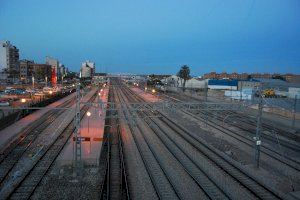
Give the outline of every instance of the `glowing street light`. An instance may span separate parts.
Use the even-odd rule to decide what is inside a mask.
[[[88,116],[88,134],[89,132],[89,117],[91,116],[91,112],[88,111],[86,115]]]
[[[25,103],[26,101],[25,97],[24,99],[23,97],[21,100],[21,103]]]
[[[101,89],[100,92],[103,92],[103,89]]]
[[[53,91],[49,91],[49,94],[52,95],[53,93]]]
[[[91,112],[88,111],[87,114],[88,118],[89,117],[91,116]]]
[[[147,91],[147,89],[149,88],[145,87],[145,91]]]
[[[155,93],[156,92],[155,89],[152,89],[152,93]]]
[[[34,85],[35,81],[34,76],[32,76],[32,87],[34,90]]]

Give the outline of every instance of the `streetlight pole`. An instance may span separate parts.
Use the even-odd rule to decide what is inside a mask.
[[[256,132],[256,136],[254,137],[255,145],[255,164],[257,168],[259,168],[260,150],[261,142],[260,138],[261,134],[262,122],[262,114],[263,106],[262,89],[262,84],[259,88],[259,93],[258,91],[259,97],[258,110],[257,123]]]
[[[89,133],[89,117],[91,116],[91,112],[88,111],[87,113],[88,121],[88,135]]]
[[[295,128],[295,124],[296,114],[297,100],[297,95],[295,95],[294,100],[293,111],[293,115],[292,128]]]

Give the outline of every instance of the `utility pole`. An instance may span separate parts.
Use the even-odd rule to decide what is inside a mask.
[[[295,95],[293,109],[293,115],[292,128],[295,128],[295,117],[296,113],[297,99],[297,95]]]
[[[258,111],[257,119],[256,136],[254,137],[255,145],[255,164],[257,168],[259,168],[260,150],[261,141],[260,139],[261,135],[262,121],[263,101],[262,94],[262,85],[260,85],[258,93],[259,94]]]
[[[208,97],[207,99],[208,95],[208,84],[209,83],[205,82],[205,99],[206,103],[207,101]]]
[[[80,121],[80,102],[81,98],[80,89],[80,82],[81,81],[77,80],[76,95],[76,105],[75,124],[75,130],[74,134],[75,142],[75,148],[74,152],[75,156],[75,164],[74,162],[75,170],[75,176],[79,175],[81,171],[81,146]]]
[[[243,81],[240,81],[240,101],[242,101],[242,93]]]

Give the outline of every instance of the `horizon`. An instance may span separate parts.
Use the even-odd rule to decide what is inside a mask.
[[[8,40],[20,50],[20,59],[33,60],[38,63],[45,63],[46,55],[56,58],[72,71],[78,72],[82,62],[90,60],[96,63],[96,72],[147,74],[176,74],[182,65],[190,66],[192,74],[197,76],[214,71],[232,73],[289,73],[300,74],[300,27],[298,23],[300,19],[300,2],[296,0],[283,1],[279,0],[265,0],[259,1],[249,0],[240,2],[235,0],[226,3],[216,0],[208,2],[193,0],[187,3],[169,1],[163,2],[158,1],[144,2],[130,0],[123,2],[114,1],[108,2],[91,0],[81,4],[77,1],[60,1],[56,0],[43,2],[32,0],[24,2],[8,0],[2,0],[0,4],[0,27],[10,27],[0,31],[1,40]]]

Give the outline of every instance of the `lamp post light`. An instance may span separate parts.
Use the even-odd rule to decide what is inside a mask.
[[[63,89],[63,80],[65,75],[62,75],[62,79],[61,86]]]
[[[89,117],[91,116],[91,112],[88,111],[86,115],[88,116],[88,135],[89,133]]]
[[[32,76],[32,87],[34,90],[34,83],[35,79],[34,81],[34,76]]]

